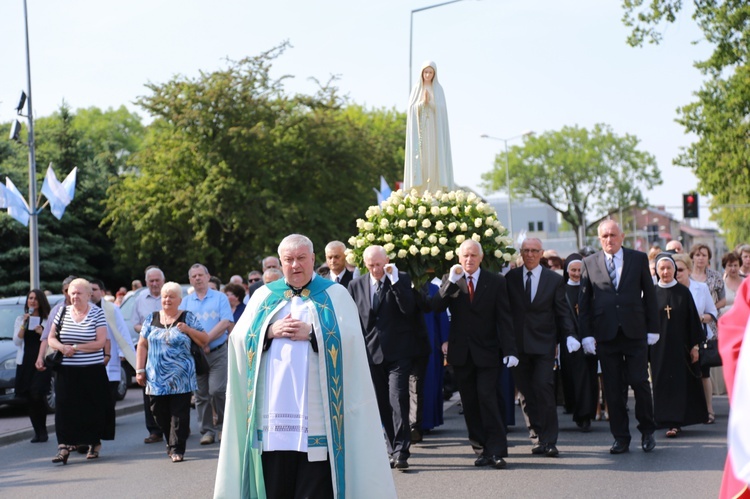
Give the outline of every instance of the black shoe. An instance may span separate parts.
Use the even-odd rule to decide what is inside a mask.
[[[503,458],[499,456],[491,456],[489,459],[491,463],[490,465],[494,468],[497,469],[505,469],[507,465]]]
[[[421,431],[415,428],[411,430],[410,435],[411,443],[419,443],[423,441],[423,436]]]
[[[32,443],[40,443],[47,442],[48,440],[48,436],[46,432],[42,434],[37,434],[35,433],[34,437],[29,441]]]
[[[481,455],[475,460],[474,465],[478,467],[488,466],[493,463],[492,462],[489,457],[482,455]]]
[[[556,444],[548,444],[546,447],[545,451],[545,455],[548,457],[557,457],[559,456],[559,452],[555,445]]]
[[[586,433],[591,432],[591,421],[590,419],[586,419],[581,423],[580,428],[583,433]]]
[[[394,468],[401,471],[404,471],[409,468],[409,465],[406,459],[398,459],[394,461]]]
[[[395,458],[391,457],[389,458],[390,468],[393,469],[395,468],[396,461]]]
[[[610,454],[621,454],[629,452],[629,443],[623,442],[625,441],[616,440],[610,449]]]
[[[650,452],[654,449],[656,444],[655,439],[653,433],[647,434],[642,434],[642,441],[641,445],[644,452]]]
[[[532,447],[531,453],[535,455],[540,455],[545,454],[546,450],[546,446],[544,443],[538,442]]]

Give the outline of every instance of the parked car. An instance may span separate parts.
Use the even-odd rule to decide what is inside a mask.
[[[15,320],[19,315],[23,315],[26,295],[16,297],[0,299],[0,405],[13,404],[26,404],[25,398],[16,397],[15,390],[16,362],[17,347],[12,342]],[[54,412],[55,404],[54,375],[51,381],[51,389],[46,402],[48,412]],[[53,307],[64,298],[62,294],[48,296],[48,300]]]

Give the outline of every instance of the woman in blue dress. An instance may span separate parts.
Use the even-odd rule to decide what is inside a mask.
[[[168,439],[167,452],[173,462],[182,462],[190,429],[190,402],[192,391],[197,390],[195,364],[191,351],[191,341],[203,348],[208,344],[208,336],[197,318],[191,312],[178,310],[183,296],[180,284],[169,282],[162,287],[161,294],[162,310],[145,318],[137,348],[136,379],[139,385],[146,387],[146,393],[150,398],[150,407],[155,421]]]

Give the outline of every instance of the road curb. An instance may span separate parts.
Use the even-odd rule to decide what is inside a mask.
[[[0,446],[2,446],[26,440],[30,440],[34,435],[33,428],[29,427],[0,435]],[[133,403],[120,406],[116,406],[115,411],[116,417],[126,416],[143,410],[143,404]],[[53,423],[47,425],[47,430],[50,438],[54,438],[55,430],[55,425]]]

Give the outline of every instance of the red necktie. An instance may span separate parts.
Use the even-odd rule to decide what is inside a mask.
[[[470,302],[472,302],[474,297],[474,289],[473,278],[470,274],[467,278],[468,278],[468,287]]]

